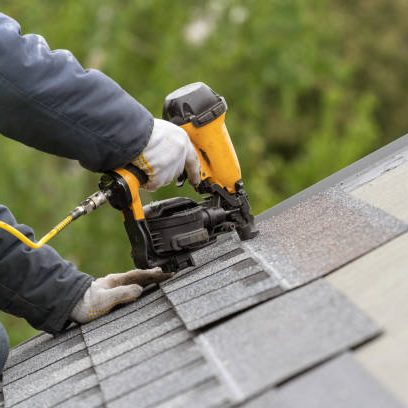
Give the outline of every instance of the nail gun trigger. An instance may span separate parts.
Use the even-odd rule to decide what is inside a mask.
[[[185,170],[184,170],[182,174],[177,178],[176,185],[178,187],[182,187],[187,179],[187,174]]]

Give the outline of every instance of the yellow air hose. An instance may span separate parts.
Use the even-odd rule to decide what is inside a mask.
[[[31,240],[15,228],[0,220],[0,228],[11,234],[32,249],[39,249],[64,229],[72,222],[81,216],[88,214],[102,205],[107,201],[107,196],[110,192],[104,192],[98,191],[90,196],[78,206],[65,218],[53,228],[37,242]]]
[[[54,237],[73,221],[74,219],[72,215],[69,215],[45,235],[37,242],[34,242],[27,237],[15,228],[0,220],[0,229],[5,230],[14,236],[22,242],[29,247],[33,249],[39,249]]]

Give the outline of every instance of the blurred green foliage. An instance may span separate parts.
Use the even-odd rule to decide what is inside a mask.
[[[408,124],[405,104],[408,82],[408,61],[406,54],[408,41],[408,9],[405,0],[347,0],[332,2],[325,0],[214,0],[210,1],[120,0],[1,0],[1,11],[12,16],[22,24],[24,33],[34,32],[44,35],[52,48],[69,48],[85,67],[98,67],[118,82],[156,115],[160,116],[164,96],[181,85],[202,80],[225,96],[229,105],[227,123],[240,159],[244,177],[254,210],[258,213],[403,134]],[[49,156],[2,138],[0,153],[2,180],[0,187],[1,202],[10,207],[19,221],[31,225],[40,236],[81,200],[96,189],[98,176],[85,171],[77,163]],[[119,214],[107,207],[75,224],[52,243],[60,253],[77,264],[80,269],[96,276],[132,268],[129,249]],[[2,314],[1,318],[10,332],[13,345],[35,332],[22,321]],[[153,198],[192,194],[188,186],[180,190],[170,186],[156,193]]]

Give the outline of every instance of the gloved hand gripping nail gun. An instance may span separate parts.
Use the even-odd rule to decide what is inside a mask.
[[[219,235],[236,230],[241,240],[253,238],[257,233],[247,196],[243,187],[240,166],[225,124],[225,114],[228,108],[225,100],[203,83],[198,82],[180,88],[166,97],[162,117],[183,128],[188,134],[198,154],[201,168],[201,182],[197,188],[198,193],[207,195],[203,202],[198,203],[188,198],[178,197],[152,203],[143,207],[141,201],[139,192],[140,186],[147,181],[146,175],[135,166],[130,165],[103,175],[99,186],[112,206],[123,212],[125,228],[132,247],[132,255],[135,265],[139,268],[149,268],[160,266],[164,271],[175,272],[193,265],[192,252],[214,243]]]

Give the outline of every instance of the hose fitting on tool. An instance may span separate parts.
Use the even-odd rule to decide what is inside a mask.
[[[104,192],[98,191],[90,196],[79,205],[65,218],[37,242],[31,240],[15,228],[0,220],[0,229],[4,230],[11,234],[32,249],[39,249],[68,226],[72,222],[81,216],[90,213],[105,203],[110,193],[109,191]]]
[[[97,191],[93,194],[83,201],[70,213],[74,221],[81,216],[88,214],[107,202],[108,197],[108,192]]]

